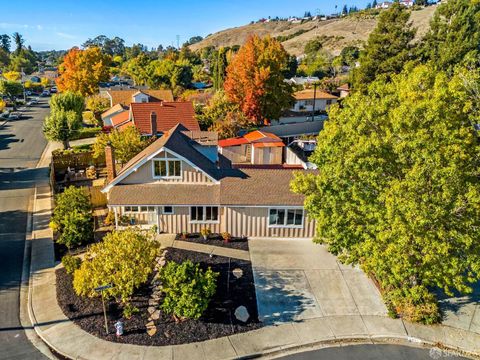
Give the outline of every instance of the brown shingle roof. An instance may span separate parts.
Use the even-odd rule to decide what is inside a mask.
[[[132,95],[140,91],[133,89],[131,90],[108,90],[107,92],[111,98],[111,105],[113,106],[117,104],[122,104],[126,106],[130,105],[132,101]],[[164,101],[174,101],[173,94],[171,90],[142,90],[141,92],[146,94],[150,96],[149,101],[155,102]]]
[[[106,117],[121,111],[125,110],[125,109],[121,104],[117,104],[108,109],[101,114],[101,117],[102,119]]]
[[[298,91],[294,93],[294,96],[296,100],[306,100],[313,99],[314,97],[314,89],[306,89],[304,90]],[[338,97],[336,96],[320,90],[317,90],[315,96],[316,99],[338,99]]]
[[[180,122],[187,130],[196,131],[201,131],[198,122],[195,117],[195,113],[192,102],[153,102],[151,103],[132,103],[131,106],[133,121],[142,134],[152,134],[151,121],[151,113],[155,112],[157,116],[157,132],[164,132],[170,129]]]
[[[282,169],[230,169],[224,175],[219,184],[212,185],[160,183],[154,184],[139,184],[117,185],[110,190],[109,199],[109,205],[210,205],[253,206],[303,206],[304,195],[295,194],[290,191],[290,183],[293,178],[293,172],[300,170]]]

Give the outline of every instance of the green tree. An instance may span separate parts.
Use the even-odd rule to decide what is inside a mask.
[[[223,89],[223,86],[226,74],[227,60],[226,55],[227,51],[224,47],[220,47],[215,53],[213,64],[213,72],[212,76],[213,80],[213,85],[214,89],[218,91],[218,90]]]
[[[81,123],[78,118],[78,114],[72,110],[67,111],[63,110],[57,110],[51,112],[49,116],[46,117],[43,127],[43,131],[45,136],[48,140],[62,142],[65,150],[69,148],[69,142],[72,138],[75,132],[81,127]]]
[[[66,216],[73,208],[85,213],[91,212],[92,209],[91,204],[89,197],[84,189],[73,186],[68,186],[64,192],[56,196],[55,201],[55,206],[52,217],[51,222],[54,226],[52,226],[56,229],[61,230],[61,222]]]
[[[60,222],[62,229],[59,236],[56,240],[57,243],[65,245],[69,249],[80,245],[87,242],[93,238],[93,219],[91,213],[83,212],[75,208],[71,208],[70,210]]]
[[[0,81],[0,94],[2,94],[6,95],[12,99],[13,99],[14,96],[18,96],[22,94],[23,92],[23,88],[21,83],[14,81]]]
[[[66,91],[61,93],[53,95],[50,101],[51,112],[53,112],[61,110],[66,112],[69,111],[73,111],[76,115],[78,122],[81,122],[82,117],[82,113],[85,107],[85,98],[81,94],[74,92],[70,91]]]
[[[160,270],[160,280],[162,283],[162,291],[165,295],[161,308],[165,313],[173,315],[176,320],[181,319],[198,319],[203,314],[216,290],[216,280],[219,274],[214,272],[209,268],[205,271],[201,270],[198,264],[193,264],[189,259],[181,264],[171,261]]]
[[[5,34],[1,34],[3,35],[0,35],[0,46],[6,53],[10,53],[11,41],[9,35]]]
[[[389,9],[381,12],[378,21],[377,26],[369,36],[367,43],[359,58],[360,66],[353,71],[352,86],[357,89],[363,90],[379,75],[384,75],[388,77],[401,71],[404,65],[411,57],[411,42],[415,35],[415,29],[412,29],[409,19],[410,15],[403,5],[395,3]]]
[[[122,67],[122,71],[131,77],[134,81],[135,85],[146,85],[152,75],[148,72],[151,60],[146,54],[141,53],[136,57],[132,58],[124,63]]]
[[[149,141],[143,139],[138,129],[134,126],[131,126],[121,131],[115,129],[108,134],[106,133],[102,133],[98,135],[96,141],[93,146],[94,157],[99,157],[104,155],[106,145],[110,143],[115,150],[115,158],[122,164],[126,163],[149,144]]]
[[[13,40],[15,44],[15,54],[18,55],[19,55],[23,47],[25,41],[24,40],[22,35],[17,32],[14,32],[12,35]]]
[[[103,292],[106,297],[115,299],[120,302],[128,304],[135,290],[147,282],[155,267],[155,259],[159,253],[159,242],[155,241],[151,235],[132,229],[128,229],[124,231],[114,231],[106,235],[101,243],[92,245],[87,252],[80,268],[74,272],[73,286],[77,295],[97,298],[100,294],[94,288],[107,284],[114,285]]]
[[[87,97],[85,101],[86,105],[85,108],[93,112],[98,119],[99,115],[110,107],[110,103],[109,99],[100,95],[94,95]]]
[[[425,37],[423,46],[421,46],[421,50],[424,60],[431,60],[434,65],[439,69],[448,69],[451,73],[455,65],[473,58],[478,65],[480,61],[479,42],[480,44],[480,4],[478,1],[464,0],[456,0],[442,3],[436,10],[430,25],[430,30]]]
[[[341,108],[335,106],[331,109],[329,119],[319,136],[317,148],[309,160],[318,165],[318,175],[297,175],[292,185],[293,190],[306,195],[305,206],[310,216],[317,220],[316,241],[323,243],[343,261],[360,265],[364,271],[378,280],[390,308],[408,319],[430,323],[439,320],[438,307],[430,290],[437,287],[451,295],[454,289],[464,293],[471,292],[471,284],[480,279],[480,234],[477,230],[480,223],[480,192],[478,155],[480,148],[473,126],[480,118],[478,96],[470,87],[479,83],[480,75],[464,70],[451,79],[443,72],[431,72],[432,64],[410,67],[400,74],[392,76],[391,83],[382,77],[372,83],[365,94],[357,91],[344,100]]]

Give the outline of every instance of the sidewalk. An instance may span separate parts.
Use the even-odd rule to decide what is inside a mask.
[[[429,345],[442,346],[480,356],[480,334],[445,326],[425,326],[391,319],[384,316],[366,315],[328,316],[273,326],[268,326],[258,330],[192,344],[159,347],[131,345],[108,342],[85,332],[64,316],[56,300],[55,275],[52,234],[48,226],[52,203],[48,179],[43,183],[38,185],[34,208],[33,219],[32,247],[29,307],[29,315],[37,333],[50,347],[63,356],[76,359],[223,359],[280,354],[280,352],[308,347],[329,346],[340,343],[364,342],[368,343],[391,342],[418,345],[423,343]],[[166,247],[169,240],[175,246],[186,246],[190,249],[200,244],[194,244],[174,241],[172,237],[165,236],[164,240]],[[226,251],[225,256],[233,255],[232,251],[236,249],[217,248],[213,251]],[[44,167],[49,161],[48,150],[39,165]],[[211,247],[205,246],[195,251],[211,252]],[[234,252],[238,257],[246,254]]]

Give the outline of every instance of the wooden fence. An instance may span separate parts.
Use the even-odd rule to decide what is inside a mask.
[[[92,165],[98,168],[105,167],[105,157],[103,156],[96,158],[93,157],[93,151],[86,151],[88,152],[72,153],[56,153],[52,154],[52,162],[54,166],[56,172],[60,172],[65,171],[69,168],[79,169],[86,168]]]

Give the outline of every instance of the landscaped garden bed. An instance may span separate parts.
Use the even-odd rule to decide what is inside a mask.
[[[65,269],[61,268],[56,271],[57,281],[57,300],[65,315],[84,330],[96,336],[110,341],[143,345],[168,345],[181,344],[202,341],[256,329],[263,325],[258,321],[258,316],[254,284],[251,263],[247,261],[232,259],[178,249],[168,248],[165,257],[167,264],[172,261],[178,263],[188,260],[199,264],[202,270],[206,270],[210,267],[213,271],[220,273],[216,279],[216,290],[206,310],[198,320],[188,319],[177,321],[171,316],[160,311],[159,318],[154,321],[157,330],[153,336],[147,334],[146,324],[150,315],[148,311],[152,293],[150,282],[136,290],[131,299],[131,304],[140,310],[129,319],[123,318],[121,306],[114,301],[107,301],[108,319],[110,334],[106,336],[101,298],[90,298],[77,296],[72,285],[72,275],[67,274]],[[235,313],[239,306],[244,306],[248,312],[249,318],[244,322],[237,319]],[[124,335],[119,337],[115,335],[114,325],[120,318],[124,324]]]
[[[190,234],[177,234],[176,239],[177,240],[203,244],[208,245],[231,248],[236,249],[248,251],[249,249],[248,242],[247,238],[232,237],[226,242],[221,235],[217,234],[211,234],[205,239],[201,234],[197,233],[192,233]]]

